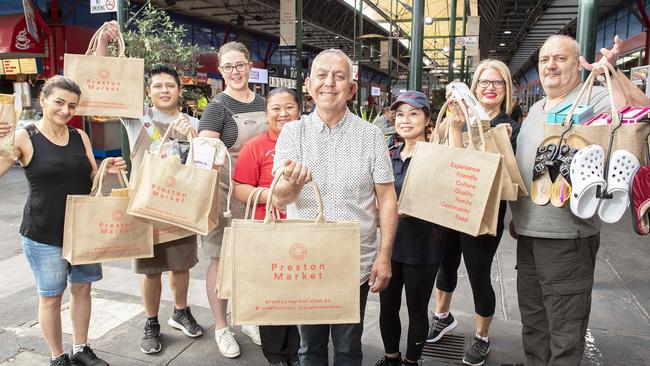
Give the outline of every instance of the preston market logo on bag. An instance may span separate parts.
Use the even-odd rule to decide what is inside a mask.
[[[296,264],[271,262],[271,270],[274,281],[320,280],[324,280],[324,272],[326,272],[327,268],[326,264],[320,263],[300,263]],[[303,261],[307,256],[308,252],[306,246],[302,243],[293,243],[289,249],[289,257],[296,261]]]
[[[176,181],[172,176],[166,178],[165,183],[169,188],[153,184],[152,185],[152,197],[158,198],[162,200],[175,202],[180,203],[184,203],[188,193],[174,189]]]
[[[90,78],[86,79],[87,88],[90,90],[102,91],[115,92],[119,92],[121,85],[120,81],[110,80],[110,71],[106,68],[100,68],[98,72],[99,79],[92,79]]]
[[[98,230],[100,235],[126,235],[130,234],[134,226],[134,222],[121,222],[124,217],[124,212],[119,210],[115,210],[111,216],[113,220],[112,222],[98,222]]]

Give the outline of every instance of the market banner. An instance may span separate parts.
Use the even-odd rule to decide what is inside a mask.
[[[296,28],[296,9],[295,0],[280,0],[280,46],[295,46]]]

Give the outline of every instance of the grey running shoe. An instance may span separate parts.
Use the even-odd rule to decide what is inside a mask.
[[[161,335],[160,330],[160,323],[151,321],[148,320],[145,324],[144,331],[144,335],[142,339],[141,346],[141,351],[146,354],[156,353],[161,351],[162,346],[160,340]]]
[[[438,317],[434,316],[432,322],[430,326],[429,333],[426,340],[427,343],[434,343],[438,341],[447,333],[454,329],[458,324],[451,312],[447,317],[443,319],[439,319]]]
[[[174,328],[181,330],[184,334],[190,337],[198,337],[204,334],[202,327],[199,325],[191,313],[189,305],[184,309],[174,309],[174,312],[172,316],[168,321],[168,324]]]
[[[374,365],[376,366],[401,366],[402,362],[401,357],[399,356],[395,358],[389,358],[385,356]]]
[[[486,360],[488,354],[490,350],[490,345],[489,341],[485,341],[475,336],[471,345],[466,351],[463,359],[463,363],[467,365],[474,366],[479,366],[484,364]]]
[[[89,345],[85,345],[82,350],[74,354],[70,358],[70,364],[80,366],[109,366],[109,363],[97,357]]]

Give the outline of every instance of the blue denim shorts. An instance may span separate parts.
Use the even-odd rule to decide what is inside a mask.
[[[102,269],[101,264],[71,265],[62,258],[62,248],[56,246],[40,243],[32,240],[26,237],[22,236],[22,244],[24,253],[28,260],[36,281],[37,290],[39,295],[44,296],[57,296],[63,293],[67,286],[67,282],[76,283],[91,283],[102,279]]]

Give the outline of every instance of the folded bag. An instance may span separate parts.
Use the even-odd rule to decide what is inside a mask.
[[[166,160],[161,157],[162,149],[153,154],[149,151],[145,152],[142,164],[135,177],[133,191],[127,212],[131,215],[177,226],[194,232],[198,234],[205,235],[217,226],[219,218],[219,196],[217,192],[219,179],[217,170],[196,167],[193,163],[192,146],[188,155],[188,164],[184,165],[171,160]],[[162,142],[166,141],[178,120],[171,123],[163,137]],[[191,146],[193,136],[189,136]]]
[[[467,148],[451,146],[450,126],[446,126],[447,145],[441,144],[437,131],[434,132],[433,142],[417,142],[403,185],[398,204],[398,213],[415,217],[474,236],[496,233],[496,214],[490,213],[499,207],[501,189],[501,154],[484,151],[485,143],[483,129],[478,129],[482,143],[480,148],[473,145],[472,128],[468,128],[469,140]],[[439,126],[443,115],[451,102],[449,99],[443,106],[438,116],[436,125]],[[467,122],[471,120],[464,105],[460,104]]]
[[[144,90],[144,59],[125,57],[125,44],[121,33],[118,34],[118,57],[96,56],[97,47],[102,33],[106,26],[102,25],[93,36],[85,55],[73,54],[64,54],[64,75],[72,79],[79,85],[81,92],[80,100],[76,110],[76,115],[91,116],[115,116],[133,118],[140,118],[143,114]]]
[[[153,257],[153,226],[144,220],[128,215],[126,211],[129,201],[129,197],[103,196],[102,191],[102,185],[108,160],[104,160],[100,166],[90,195],[68,195],[66,203],[63,244],[63,258],[73,265],[107,262],[106,261]],[[125,175],[122,171],[119,177],[122,185],[128,188],[128,182]]]
[[[279,170],[270,188],[266,204],[266,215],[264,221],[233,220],[230,231],[232,236],[232,314],[233,324],[271,325],[320,324],[341,324],[360,323],[360,235],[358,222],[329,222],[325,220],[322,200],[316,183],[311,181],[318,205],[318,213],[315,220],[275,220],[271,203],[275,187],[282,175]]]

